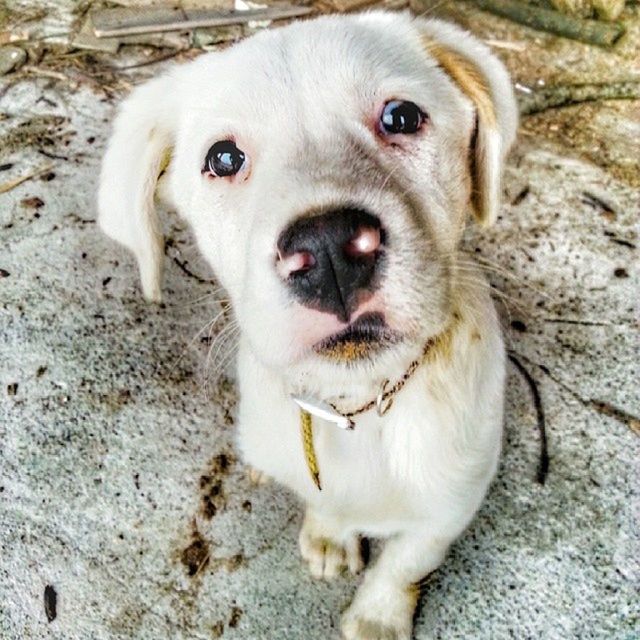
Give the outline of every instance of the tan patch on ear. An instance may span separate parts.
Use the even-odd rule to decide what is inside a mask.
[[[472,61],[458,53],[426,37],[421,38],[426,51],[437,61],[439,66],[446,72],[462,91],[474,104],[478,113],[478,117],[482,124],[492,127],[496,126],[496,117],[489,86],[485,78],[478,68]]]
[[[471,196],[471,204],[477,218],[482,221],[486,218],[482,187],[486,181],[484,175],[485,169],[479,159],[477,149],[483,147],[485,137],[488,131],[497,129],[497,120],[490,87],[486,79],[476,64],[461,54],[423,35],[421,39],[426,52],[434,58],[438,64],[475,106],[477,115],[475,132],[472,139],[470,159],[470,172],[473,179],[473,184]]]

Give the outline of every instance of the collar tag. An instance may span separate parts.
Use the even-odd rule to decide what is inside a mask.
[[[314,416],[332,423],[342,429],[350,430],[356,426],[353,420],[337,411],[333,406],[326,402],[310,396],[301,396],[292,394],[290,398],[303,410]]]

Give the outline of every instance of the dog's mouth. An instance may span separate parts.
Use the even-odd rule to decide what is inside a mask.
[[[313,349],[317,354],[332,360],[343,362],[351,362],[371,357],[382,350],[400,341],[400,334],[390,329],[386,324],[383,313],[373,312],[364,314],[343,330],[324,339],[314,345]]]

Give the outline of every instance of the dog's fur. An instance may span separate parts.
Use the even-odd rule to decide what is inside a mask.
[[[416,583],[440,565],[448,548],[474,517],[495,471],[500,450],[504,375],[504,351],[496,314],[481,275],[460,260],[457,250],[470,210],[483,225],[494,221],[499,207],[501,170],[517,126],[515,102],[506,70],[484,45],[458,28],[436,20],[413,19],[409,15],[373,12],[360,15],[323,17],[260,33],[224,51],[207,54],[137,88],[122,105],[104,160],[99,191],[99,222],[104,231],[136,253],[145,297],[159,301],[163,243],[154,211],[154,193],[164,155],[171,149],[171,161],[163,179],[163,194],[190,224],[200,248],[231,297],[241,329],[238,363],[240,394],[238,442],[246,462],[294,490],[308,505],[300,537],[300,550],[315,576],[330,578],[342,568],[361,569],[359,535],[388,538],[380,557],[369,570],[342,622],[346,639],[406,639],[411,635]],[[311,212],[353,204],[377,214],[389,238],[383,278],[363,309],[383,312],[388,324],[403,339],[369,357],[347,361],[318,355],[312,345],[345,327],[332,315],[296,303],[275,268],[277,238],[288,223]],[[456,317],[449,348],[432,355],[412,376],[384,418],[371,411],[359,417],[354,431],[342,431],[315,418],[315,443],[323,485],[320,492],[311,481],[302,452],[299,411],[288,397],[298,390],[351,408],[375,398],[383,380],[397,381],[430,338],[443,332]],[[380,136],[375,130],[381,107],[390,99],[412,100],[430,116],[423,130],[414,136]],[[233,138],[248,156],[246,167],[233,178],[212,178],[201,173],[206,152],[215,140]]]

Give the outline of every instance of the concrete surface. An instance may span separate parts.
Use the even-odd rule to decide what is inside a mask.
[[[92,81],[99,63],[79,67],[72,57],[60,77],[33,73],[6,77],[0,100],[0,166],[0,184],[51,164],[43,173],[0,196],[0,637],[4,639],[287,639],[324,640],[336,637],[340,611],[347,605],[358,580],[346,578],[327,584],[312,581],[296,550],[301,507],[282,487],[251,485],[233,447],[236,396],[232,373],[212,378],[206,371],[225,367],[233,344],[209,272],[197,255],[190,237],[173,215],[167,215],[166,303],[159,309],[142,302],[132,257],[100,236],[93,221],[95,180],[114,105],[125,86],[161,68],[158,64],[121,77],[110,73]],[[415,639],[630,639],[640,637],[640,537],[637,334],[639,181],[633,168],[640,157],[638,103],[609,102],[550,111],[527,119],[507,170],[504,213],[493,231],[469,233],[468,246],[487,266],[511,348],[537,382],[546,415],[551,463],[546,485],[535,482],[540,447],[530,388],[513,367],[508,380],[505,447],[499,475],[481,512],[438,572],[426,581],[417,620]],[[482,18],[476,28],[491,31],[494,18]],[[567,56],[583,49],[562,43]],[[117,90],[99,88],[106,78]],[[588,140],[580,123],[592,127]]]

